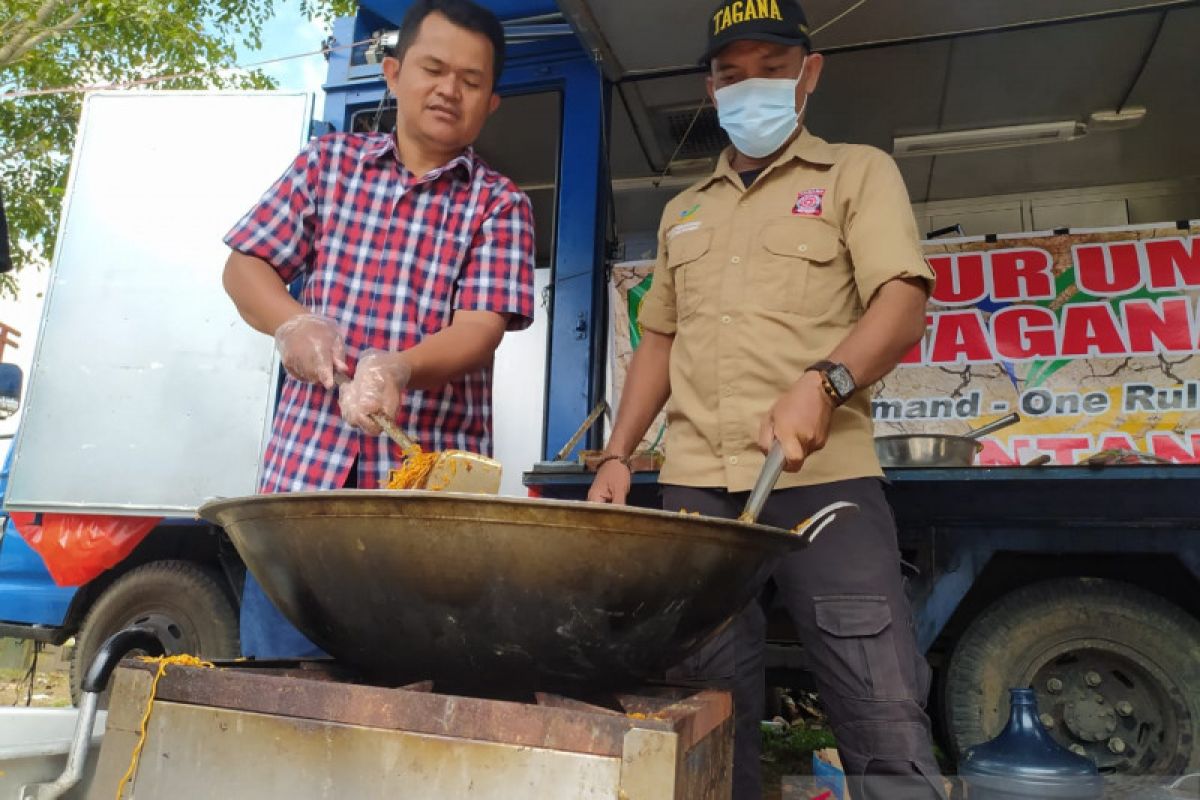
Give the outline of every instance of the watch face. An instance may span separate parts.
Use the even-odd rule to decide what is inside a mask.
[[[839,395],[843,398],[848,398],[854,391],[856,387],[850,375],[847,370],[839,365],[831,369],[826,373],[829,380]]]

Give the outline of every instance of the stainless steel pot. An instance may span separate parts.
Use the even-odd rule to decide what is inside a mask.
[[[687,655],[738,612],[757,592],[777,557],[803,545],[800,537],[771,527],[679,514],[573,502],[516,499],[442,493],[346,490],[257,496],[212,502],[200,509],[201,517],[224,527],[251,572],[290,621],[335,658],[391,682],[437,679],[446,685],[488,690],[540,686],[617,687],[655,676]]]
[[[886,468],[956,467],[973,466],[976,453],[983,447],[978,441],[980,437],[1021,422],[1019,414],[1015,412],[974,430],[963,436],[936,434],[912,434],[875,437],[875,449],[882,466]]]

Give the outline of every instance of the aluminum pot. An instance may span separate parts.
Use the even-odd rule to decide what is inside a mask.
[[[982,448],[978,438],[1021,422],[1019,414],[1014,412],[1002,418],[987,424],[962,436],[941,434],[910,434],[875,437],[875,448],[882,467],[889,468],[969,467],[973,465],[976,453]]]

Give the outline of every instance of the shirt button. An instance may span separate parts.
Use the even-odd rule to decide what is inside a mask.
[[[736,456],[731,456],[729,459],[729,463],[732,465],[737,465],[739,462],[739,458]]]
[[[804,253],[802,252],[807,252],[808,248],[807,244],[802,244],[798,246],[798,251]]]
[[[739,264],[741,260],[739,256],[733,256],[731,259],[731,263],[735,264]]]
[[[731,386],[724,386],[721,391],[723,396],[728,397],[733,395],[734,391]]]
[[[723,315],[721,318],[721,322],[724,324],[728,324],[732,322],[732,317],[729,315]]]

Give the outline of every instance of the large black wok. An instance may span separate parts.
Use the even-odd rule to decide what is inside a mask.
[[[773,528],[671,513],[571,502],[514,499],[442,493],[344,490],[259,496],[213,502],[199,510],[202,517],[223,527],[266,592],[296,626],[335,658],[387,681],[434,679],[449,685],[497,689],[542,686],[618,686],[654,676],[692,651],[751,599],[777,556],[802,545],[800,537]]]

